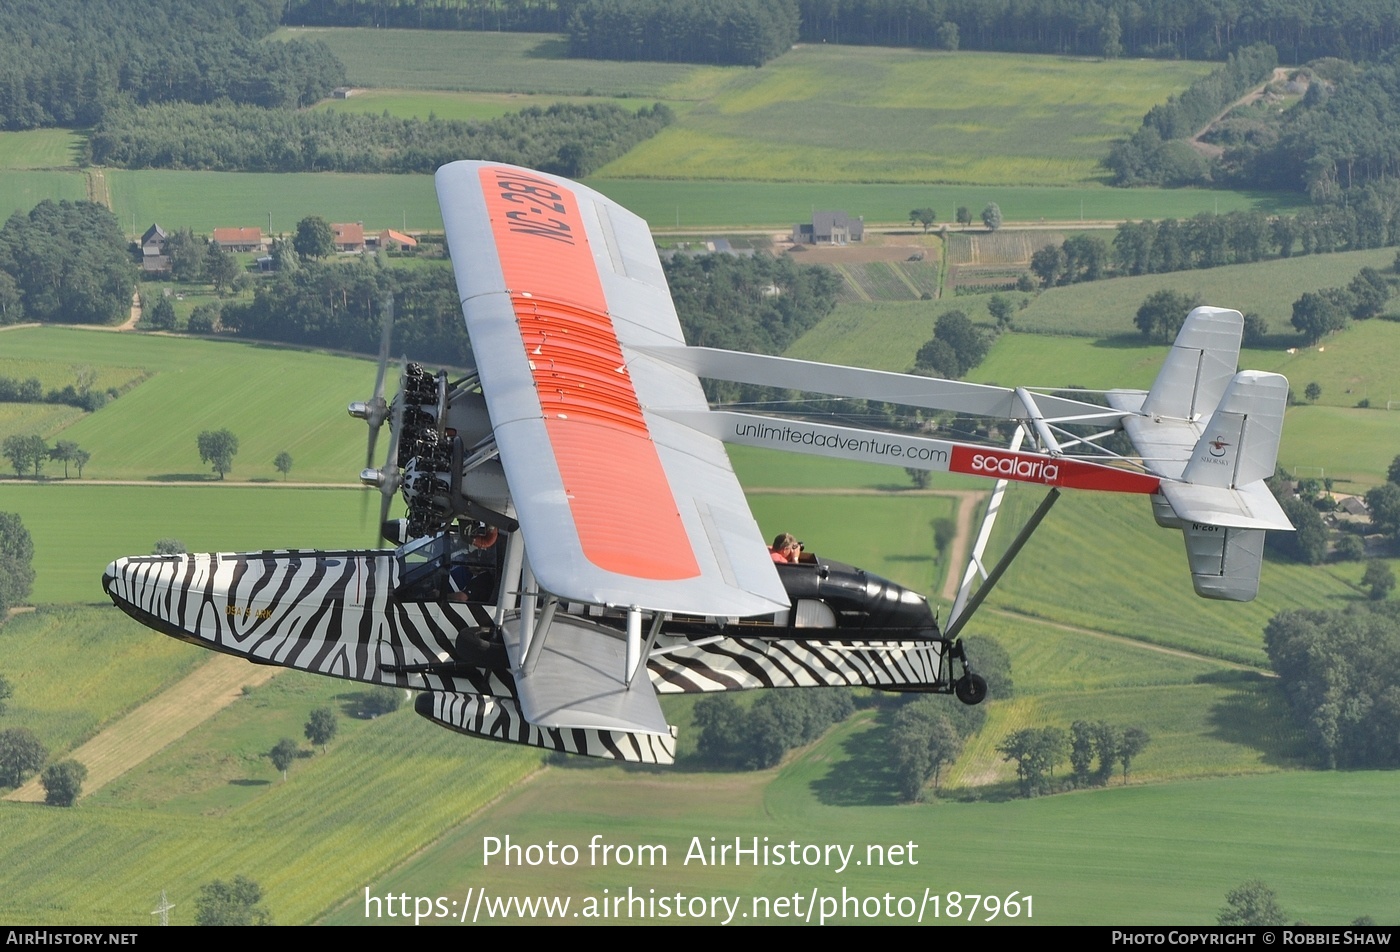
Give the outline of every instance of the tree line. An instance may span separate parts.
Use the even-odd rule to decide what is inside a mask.
[[[117,219],[107,208],[95,203],[44,200],[27,214],[16,211],[0,230],[0,325],[26,321],[109,324],[127,315],[135,286],[136,270]]]
[[[1400,246],[1400,189],[1391,199],[1388,189],[1368,188],[1347,206],[1320,206],[1293,215],[1267,216],[1258,211],[1215,214],[1204,212],[1185,220],[1125,222],[1117,226],[1111,246],[1095,235],[1075,235],[1056,245],[1046,245],[1032,255],[1029,270],[1042,287],[1060,286],[1111,277],[1174,272],[1292,257],[1296,254],[1316,254]],[[1374,275],[1368,275],[1369,289],[1357,285],[1347,309],[1359,308],[1358,318],[1378,314],[1389,294],[1384,282],[1377,283]]]
[[[674,3],[663,0],[584,0],[568,19],[569,55],[582,58],[662,61],[759,66],[788,50],[798,39],[798,12],[795,0],[709,0],[702,4]]]
[[[673,120],[671,111],[661,103],[630,111],[612,104],[556,104],[546,108],[534,107],[488,121],[422,119],[328,111],[294,111],[233,104],[199,105],[184,103],[120,109],[109,114],[92,133],[89,146],[95,163],[128,167],[251,171],[430,172],[451,161],[471,157],[511,163],[576,178],[587,174],[660,131]]]
[[[1368,600],[1340,610],[1292,610],[1276,614],[1265,629],[1265,646],[1273,669],[1277,673],[1296,721],[1306,734],[1319,763],[1326,768],[1400,768],[1400,715],[1395,676],[1400,667],[1400,603]]]
[[[1263,42],[1277,47],[1294,63],[1320,57],[1377,58],[1400,39],[1400,10],[1377,0],[1332,0],[1322,5],[1295,3],[1280,5],[1221,4],[1205,0],[1120,0],[1088,5],[1071,0],[1046,0],[1031,5],[1019,0],[795,0],[800,42],[1010,51],[1099,56],[1220,59],[1240,47]],[[288,8],[283,21],[291,24],[565,32],[576,12],[591,3],[584,0],[295,0]]]
[[[207,103],[219,100],[291,108],[316,102],[346,80],[343,66],[320,41],[261,42],[278,24],[282,4],[269,0],[230,4],[183,0],[115,0],[97,5],[79,0],[6,0],[0,20],[0,129],[18,130],[57,125],[90,125],[121,104],[181,101]]]

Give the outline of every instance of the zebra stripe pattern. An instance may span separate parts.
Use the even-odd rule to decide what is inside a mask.
[[[632,763],[668,765],[675,761],[675,729],[668,736],[617,731],[541,728],[526,722],[514,700],[441,692],[420,694],[415,703],[416,712],[435,723],[468,735],[547,749]]]
[[[657,693],[692,693],[786,687],[848,686],[947,687],[942,640],[885,642],[881,643],[819,640],[777,640],[735,637],[698,645],[682,645],[649,659],[648,665]]]

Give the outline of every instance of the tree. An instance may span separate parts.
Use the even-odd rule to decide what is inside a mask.
[[[1387,478],[1390,483],[1400,484],[1400,454],[1392,460],[1389,466],[1387,474]]]
[[[1151,739],[1150,734],[1142,728],[1138,727],[1125,728],[1118,742],[1117,757],[1123,769],[1123,782],[1126,784],[1131,762],[1147,745]]]
[[[1392,481],[1366,492],[1365,502],[1370,514],[1371,523],[1377,531],[1392,537],[1400,535],[1400,486]]]
[[[41,775],[41,782],[45,790],[45,802],[50,805],[68,807],[73,806],[81,794],[82,784],[89,772],[83,763],[69,759],[50,765],[44,769]]]
[[[158,540],[155,544],[152,551],[156,555],[175,555],[184,554],[188,552],[186,545],[180,539],[169,537]]]
[[[313,709],[304,730],[306,738],[314,745],[321,746],[323,750],[330,740],[336,735],[338,728],[337,719],[331,708],[327,707]]]
[[[227,429],[216,431],[205,431],[200,434],[197,441],[201,462],[209,463],[222,481],[227,471],[231,471],[233,458],[238,453],[239,443],[237,436]]]
[[[78,444],[70,440],[60,440],[53,448],[49,449],[48,454],[49,459],[64,462],[64,478],[68,479],[68,465],[74,458],[79,449]]]
[[[957,23],[950,21],[945,21],[938,28],[936,32],[936,41],[939,48],[948,51],[957,51],[960,44],[960,31]]]
[[[994,294],[988,301],[988,312],[996,321],[998,331],[1011,330],[1016,307],[1012,299],[1000,294]]]
[[[910,478],[916,489],[927,489],[931,481],[931,472],[925,469],[910,467],[905,468],[906,473]]]
[[[274,767],[282,773],[284,782],[287,778],[287,771],[298,754],[298,744],[291,738],[282,738],[268,753]]]
[[[289,452],[283,451],[274,458],[274,465],[278,472],[284,475],[284,480],[293,468],[293,459]]]
[[[937,214],[935,210],[931,208],[917,208],[911,210],[909,214],[909,218],[911,225],[918,224],[922,225],[923,231],[926,235],[930,228],[937,218]]]
[[[1225,927],[1252,926],[1282,926],[1287,918],[1278,904],[1276,893],[1260,880],[1249,880],[1227,894],[1227,905],[1219,912],[1218,925]]]
[[[1316,403],[1322,394],[1322,390],[1320,386],[1317,382],[1311,382],[1305,387],[1304,395],[1309,403]]]
[[[1174,338],[1188,314],[1199,303],[1196,299],[1180,292],[1165,289],[1150,294],[1139,308],[1133,322],[1145,339],[1158,335],[1164,343]]]
[[[34,579],[32,564],[33,554],[33,542],[19,515],[15,513],[0,512],[0,617],[10,608],[23,603],[28,598]]]
[[[0,715],[4,714],[6,707],[6,703],[13,695],[13,689],[9,681],[0,675]]]
[[[1378,601],[1385,600],[1396,585],[1396,579],[1392,570],[1383,561],[1370,559],[1362,579],[1362,585],[1370,588],[1369,598]]]
[[[41,768],[47,756],[47,752],[35,733],[27,728],[19,727],[0,731],[0,786],[16,787],[23,783],[28,774]]]
[[[972,222],[972,216],[968,207],[964,206],[958,206],[956,210],[956,220],[959,225],[965,227]]]
[[[1315,292],[1305,292],[1293,305],[1291,323],[1306,339],[1309,344],[1316,342],[1327,334],[1345,327],[1348,321],[1348,309],[1341,297],[1346,293],[1341,289],[1326,289]],[[1342,294],[1334,294],[1329,291],[1338,291]]]
[[[1246,346],[1257,347],[1262,346],[1268,333],[1268,322],[1257,313],[1251,312],[1243,315],[1243,330],[1242,341]]]
[[[207,278],[215,287],[216,292],[221,296],[243,272],[233,254],[224,250],[217,242],[211,241],[207,244],[205,270]],[[331,251],[335,250],[332,236]]]
[[[142,312],[147,324],[156,330],[175,331],[177,323],[177,317],[173,305],[168,297],[160,294],[150,306]]]
[[[1030,269],[1040,280],[1042,287],[1051,287],[1057,284],[1066,283],[1062,279],[1066,271],[1066,258],[1062,245],[1045,245],[1033,253],[1030,264]]]
[[[48,457],[49,449],[45,440],[40,435],[11,435],[0,446],[0,450],[10,461],[18,476],[23,477],[32,467],[35,479],[39,477],[44,462]]]
[[[921,799],[924,787],[932,777],[936,792],[942,764],[952,762],[962,750],[963,739],[943,711],[945,706],[930,698],[919,698],[904,705],[895,716],[891,738],[902,795],[912,802]]]
[[[1002,214],[998,204],[993,202],[986,205],[981,214],[981,219],[988,230],[993,232],[1000,228],[1002,223]]]
[[[299,222],[292,243],[297,254],[302,260],[323,258],[335,252],[334,234],[329,224],[318,216],[309,216]]]
[[[228,883],[217,880],[202,886],[196,902],[196,924],[202,926],[227,926],[272,925],[272,916],[262,905],[263,896],[260,886],[249,878],[239,875]]]
[[[91,458],[90,452],[82,449],[77,449],[74,454],[72,460],[78,471],[78,476],[81,480],[83,470]]]
[[[362,695],[362,710],[372,718],[384,714],[391,713],[398,710],[402,701],[402,692],[398,689],[381,685],[370,689]]]
[[[1110,8],[1100,32],[1100,41],[1101,53],[1104,59],[1116,59],[1121,55],[1123,50],[1121,42],[1122,33],[1121,25],[1117,13]]]

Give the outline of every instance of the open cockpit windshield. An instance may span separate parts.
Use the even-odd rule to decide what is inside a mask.
[[[484,534],[450,531],[412,540],[394,551],[398,566],[398,583],[394,596],[400,601],[425,601],[494,602],[498,590],[505,535],[493,529]]]

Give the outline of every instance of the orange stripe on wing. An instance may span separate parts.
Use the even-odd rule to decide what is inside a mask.
[[[574,196],[546,180],[515,169],[485,166],[479,173],[502,270],[529,360],[549,439],[585,556],[601,569],[639,578],[668,581],[699,576],[700,570],[628,373]]]

